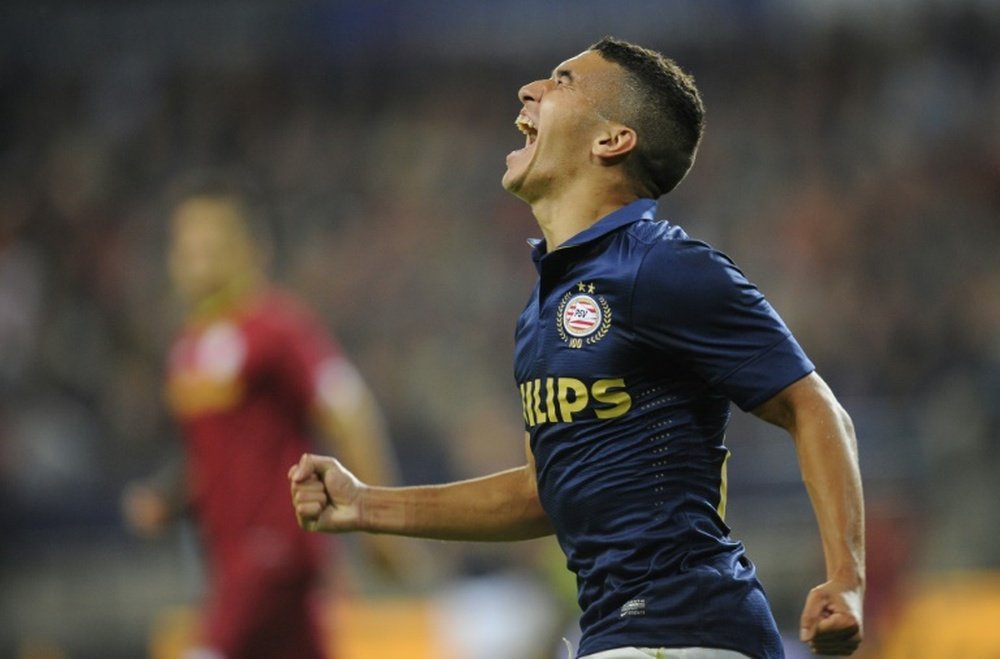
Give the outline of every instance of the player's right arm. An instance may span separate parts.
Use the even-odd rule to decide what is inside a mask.
[[[376,487],[361,482],[334,458],[306,454],[289,472],[293,503],[299,523],[304,529],[334,533],[360,531],[446,540],[487,541],[508,541],[529,539],[552,534],[552,528],[539,500],[533,459],[526,434],[525,445],[527,459],[525,465],[479,478],[443,484],[405,487]]]
[[[126,486],[121,496],[121,508],[123,517],[132,530],[142,536],[152,538],[161,534],[183,511],[185,500],[183,488],[183,460],[179,454],[171,457],[154,475],[147,478],[134,480]]]

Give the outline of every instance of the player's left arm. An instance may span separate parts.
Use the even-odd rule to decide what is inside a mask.
[[[864,517],[862,487],[858,464],[857,445],[852,421],[823,380],[814,372],[790,385],[753,411],[755,415],[788,431],[794,440],[803,479],[817,519],[826,563],[827,580],[809,592],[801,618],[801,637],[816,654],[843,655],[852,654],[862,640],[862,608],[865,582]]]
[[[326,370],[326,374],[319,378],[318,391],[313,405],[315,425],[331,451],[354,473],[365,482],[384,485],[398,484],[399,474],[398,467],[380,407],[366,382],[357,370],[345,358],[337,357]]]
[[[399,468],[379,404],[363,377],[345,358],[337,356],[335,364],[324,377],[320,378],[319,388],[314,405],[314,424],[334,455],[364,482],[381,485],[398,485],[400,480]],[[368,558],[384,573],[405,581],[413,581],[417,573],[424,573],[436,568],[420,548],[390,536],[366,535],[361,538]]]

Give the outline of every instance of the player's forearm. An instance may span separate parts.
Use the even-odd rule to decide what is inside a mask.
[[[161,497],[169,510],[171,517],[179,515],[184,512],[187,505],[187,495],[185,489],[185,467],[183,454],[178,450],[171,453],[163,465],[143,483]]]
[[[847,414],[834,399],[797,415],[795,428],[792,432],[796,445],[802,475],[816,515],[823,545],[828,579],[863,586],[865,577],[864,532],[864,513],[862,487],[857,458],[857,445],[852,422]]]
[[[366,486],[359,498],[361,529],[366,531],[445,540],[488,541],[507,541],[529,539],[552,534],[552,528],[539,502],[526,466],[479,478],[440,485],[394,488]]]

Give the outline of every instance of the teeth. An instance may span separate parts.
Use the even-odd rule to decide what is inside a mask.
[[[531,119],[523,115],[518,115],[515,121],[515,125],[521,132],[530,137],[534,137],[537,133],[537,128]]]

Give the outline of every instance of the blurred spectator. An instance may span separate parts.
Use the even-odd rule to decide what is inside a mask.
[[[128,486],[122,501],[127,520],[141,533],[156,535],[181,507],[191,506],[206,551],[209,585],[200,648],[189,657],[231,659],[299,657],[319,659],[327,654],[322,611],[316,592],[326,559],[316,539],[301,532],[289,514],[285,466],[310,450],[306,429],[315,427],[340,458],[379,482],[395,482],[395,470],[377,405],[359,374],[296,299],[269,285],[265,271],[268,250],[259,209],[248,193],[230,183],[208,180],[181,195],[172,213],[169,262],[172,281],[187,304],[187,320],[172,348],[167,367],[166,400],[185,437],[183,467]],[[385,566],[402,573],[408,565],[399,545],[377,538],[368,545]]]

